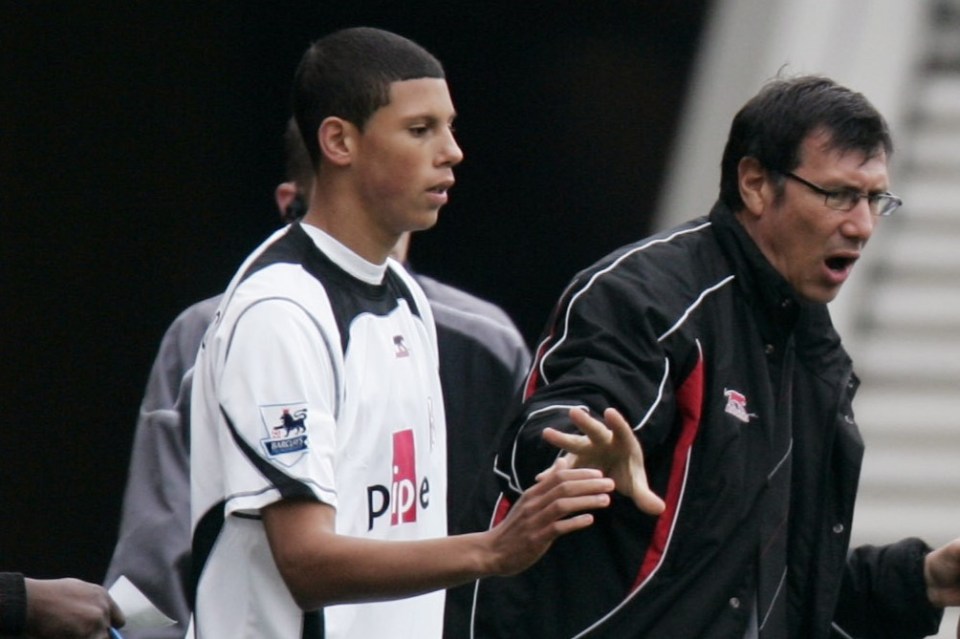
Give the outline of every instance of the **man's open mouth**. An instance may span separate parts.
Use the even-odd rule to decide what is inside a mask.
[[[826,265],[831,271],[842,272],[847,270],[852,267],[856,260],[856,258],[850,257],[842,257],[838,256],[829,258],[825,261]]]

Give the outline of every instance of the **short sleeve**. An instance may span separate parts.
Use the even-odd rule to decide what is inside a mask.
[[[254,512],[274,501],[293,496],[314,498],[337,507],[335,479],[336,419],[339,405],[341,368],[336,355],[339,342],[332,320],[323,321],[292,300],[276,298],[258,302],[243,310],[227,340],[218,398],[227,427],[219,433],[221,461],[225,474],[226,513]]]

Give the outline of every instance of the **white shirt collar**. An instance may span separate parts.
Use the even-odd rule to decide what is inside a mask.
[[[329,257],[339,266],[355,278],[373,285],[378,285],[382,283],[387,267],[387,263],[375,264],[366,260],[320,228],[301,222],[301,226],[321,251]]]

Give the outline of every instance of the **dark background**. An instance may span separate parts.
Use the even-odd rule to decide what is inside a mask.
[[[112,552],[137,408],[151,362],[166,325],[186,306],[221,290],[240,261],[278,222],[271,193],[283,176],[281,136],[288,112],[292,71],[310,41],[335,28],[363,24],[392,29],[419,42],[443,60],[459,116],[456,130],[467,159],[457,171],[458,183],[436,229],[413,238],[412,261],[417,269],[497,302],[512,315],[531,344],[569,277],[606,252],[647,233],[708,0],[397,2],[352,0],[341,2],[177,2],[81,3],[65,11],[50,3],[3,3],[0,9],[0,350],[0,567],[42,576],[72,575],[99,582]]]

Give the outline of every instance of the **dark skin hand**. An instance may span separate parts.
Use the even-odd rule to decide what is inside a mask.
[[[27,597],[26,636],[38,639],[103,639],[107,637],[109,627],[122,627],[125,622],[123,614],[103,587],[72,578],[41,580],[27,578],[25,582]]]

